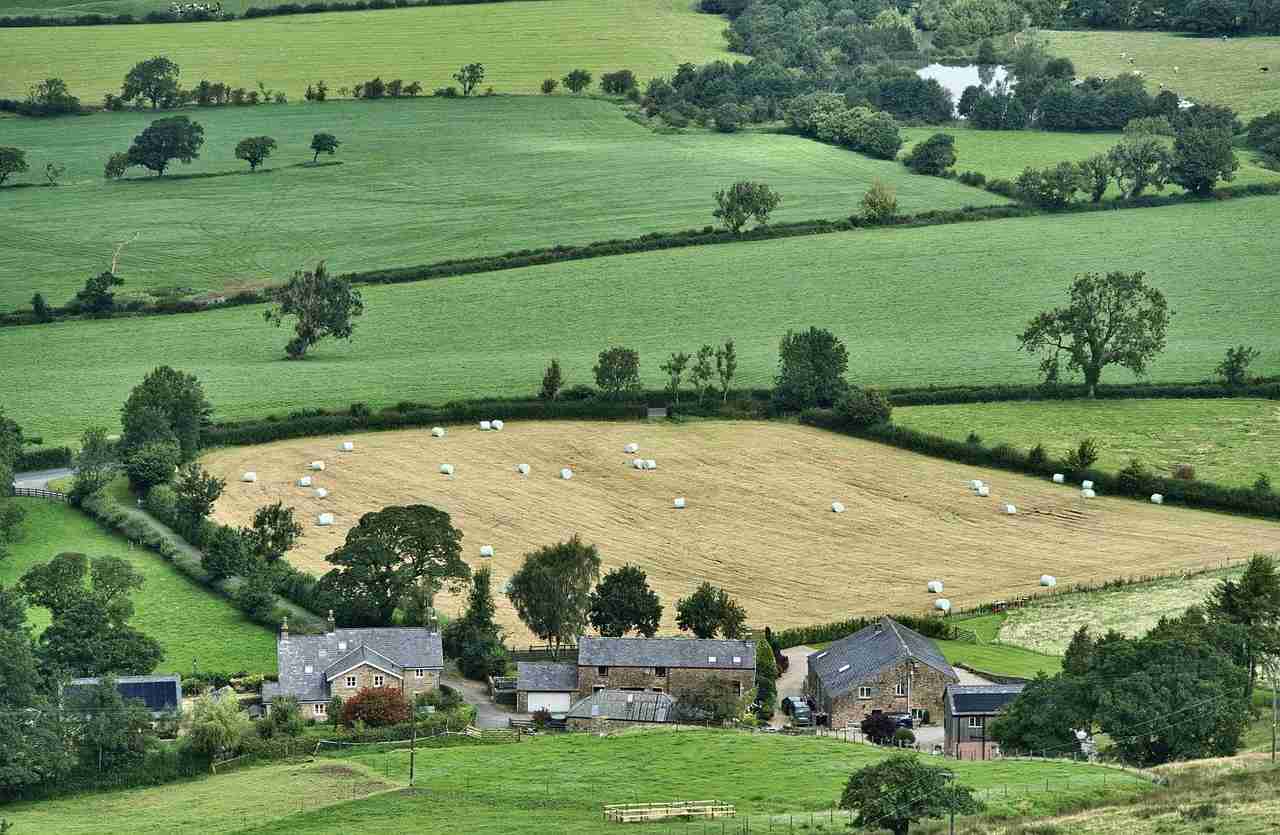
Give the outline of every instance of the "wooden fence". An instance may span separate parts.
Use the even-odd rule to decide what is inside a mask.
[[[23,497],[42,498],[56,501],[65,502],[67,497],[64,493],[37,488],[31,488],[11,487],[10,494],[15,497]]]
[[[675,801],[663,803],[629,804],[610,804],[603,807],[605,820],[622,823],[655,821],[676,818],[714,818],[735,817],[736,806],[716,800],[707,801]]]

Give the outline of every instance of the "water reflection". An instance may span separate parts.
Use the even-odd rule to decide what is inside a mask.
[[[953,101],[958,102],[964,90],[970,86],[980,86],[993,91],[996,85],[1009,80],[1009,76],[1004,66],[996,65],[972,65],[951,66],[935,63],[918,70],[917,75],[922,78],[935,80],[952,94]]]

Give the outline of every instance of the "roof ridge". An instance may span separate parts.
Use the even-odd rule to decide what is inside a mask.
[[[882,616],[882,621],[887,621],[895,637],[904,651],[907,657],[914,660],[915,658],[911,648],[898,630],[899,624],[891,618],[887,616]]]

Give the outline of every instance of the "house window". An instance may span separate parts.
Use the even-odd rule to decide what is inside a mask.
[[[373,678],[373,685],[376,689],[384,686],[384,676],[380,675],[375,675]]]
[[[741,664],[741,656],[733,656],[733,663],[736,664]]]
[[[607,675],[609,670],[608,666],[601,665],[597,667],[597,673],[602,676]]]
[[[357,681],[356,676],[352,675],[348,675],[345,680],[347,688],[355,688],[357,685]]]
[[[304,666],[304,673],[309,674],[313,673],[314,671],[313,665],[309,664]]]
[[[968,728],[983,728],[985,723],[985,717],[981,716],[970,716],[968,719]]]
[[[313,712],[315,716],[325,716],[327,713],[327,705],[322,703],[318,703],[313,706]]]
[[[593,685],[593,693],[597,693],[602,691],[606,689],[604,685]]]
[[[905,682],[899,682],[895,684],[895,696],[902,697],[907,695],[907,686]]]
[[[652,687],[652,692],[661,694],[665,692],[664,688],[660,687],[654,687],[653,689]]]
[[[414,672],[415,679],[423,679],[425,672],[423,669],[415,669]]]
[[[654,672],[655,676],[660,677],[667,677],[667,667],[655,667]]]
[[[872,688],[869,686],[860,686],[858,689],[858,699],[868,699],[872,698]]]
[[[711,655],[713,656],[708,656],[708,663],[712,663],[713,664],[717,662],[717,656]]]

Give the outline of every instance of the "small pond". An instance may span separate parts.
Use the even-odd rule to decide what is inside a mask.
[[[918,70],[916,75],[925,79],[933,79],[950,92],[954,101],[958,102],[964,90],[970,86],[982,86],[989,90],[993,89],[997,83],[1006,82],[1009,77],[1005,67],[998,65],[968,65],[952,66],[935,63]]]

